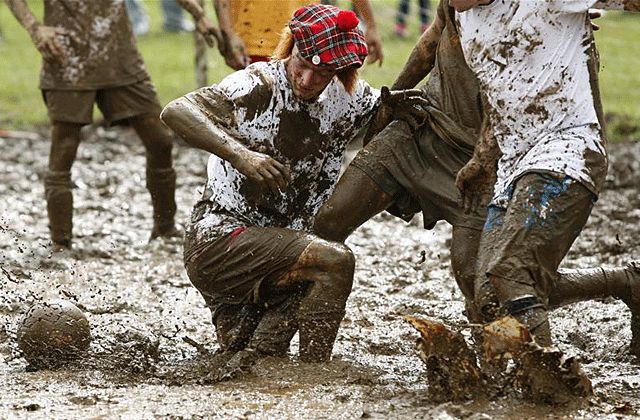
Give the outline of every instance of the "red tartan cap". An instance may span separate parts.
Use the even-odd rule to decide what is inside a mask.
[[[358,28],[359,20],[353,11],[342,10],[334,6],[318,4],[313,4],[298,9],[289,23],[296,45],[302,57],[310,61],[315,65],[331,66],[338,70],[352,66],[361,66],[366,58],[368,51],[366,42],[362,31]]]

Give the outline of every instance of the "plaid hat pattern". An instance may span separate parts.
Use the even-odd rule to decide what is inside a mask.
[[[312,4],[298,9],[289,23],[296,45],[302,57],[310,61],[315,65],[332,66],[338,70],[354,65],[359,67],[363,64],[368,52],[367,45],[363,33],[358,27],[359,20],[353,11],[342,10],[334,6],[318,4]]]

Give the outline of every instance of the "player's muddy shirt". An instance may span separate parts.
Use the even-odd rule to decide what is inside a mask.
[[[471,154],[474,148],[483,118],[483,111],[480,98],[480,90],[476,76],[466,63],[455,24],[453,9],[448,6],[448,0],[441,0],[437,8],[438,17],[445,24],[437,45],[435,62],[424,89],[427,96],[433,107],[430,111],[430,125],[439,137],[454,147]]]
[[[593,68],[593,37],[587,10],[596,1],[550,1],[496,0],[489,5],[480,6],[456,15],[464,53],[469,65],[476,74],[492,108],[489,115],[493,130],[503,155],[499,162],[498,175],[493,204],[506,206],[506,189],[516,178],[529,171],[549,171],[565,174],[579,181],[595,194],[599,193],[606,171],[605,141],[596,109],[600,105]]]
[[[315,102],[305,102],[295,97],[286,78],[284,64],[278,60],[267,63],[256,63],[227,77],[217,85],[200,89],[185,96],[187,100],[203,111],[217,124],[250,149],[271,156],[290,169],[291,179],[285,190],[277,195],[263,189],[240,173],[228,162],[214,155],[210,156],[208,164],[208,179],[203,198],[214,204],[208,213],[187,230],[195,230],[199,239],[223,235],[239,225],[289,228],[299,230],[311,230],[316,212],[332,193],[338,178],[345,147],[370,120],[379,100],[379,91],[370,87],[365,81],[359,81],[353,94],[349,95],[335,77]]]
[[[44,25],[65,28],[69,35],[59,35],[58,39],[66,56],[64,64],[59,64],[43,61],[40,82],[40,89],[83,90],[89,90],[127,85],[148,78],[142,59],[137,50],[134,35],[125,8],[124,0],[45,0]]]

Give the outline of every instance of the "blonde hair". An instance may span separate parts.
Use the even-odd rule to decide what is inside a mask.
[[[295,43],[292,32],[288,26],[285,26],[281,32],[280,39],[271,57],[273,60],[285,60],[290,57]],[[338,71],[336,75],[338,79],[343,85],[346,91],[351,95],[354,91],[359,77],[359,67],[352,66]]]

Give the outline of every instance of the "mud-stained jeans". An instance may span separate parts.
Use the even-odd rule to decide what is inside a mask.
[[[580,183],[564,175],[548,173],[528,173],[516,181],[510,192],[510,199],[506,208],[490,205],[481,240],[475,289],[475,299],[485,321],[491,321],[508,314],[513,315],[526,325],[536,337],[540,344],[550,344],[550,335],[547,316],[548,295],[553,282],[557,275],[558,266],[585,225],[595,200],[595,195]]]

